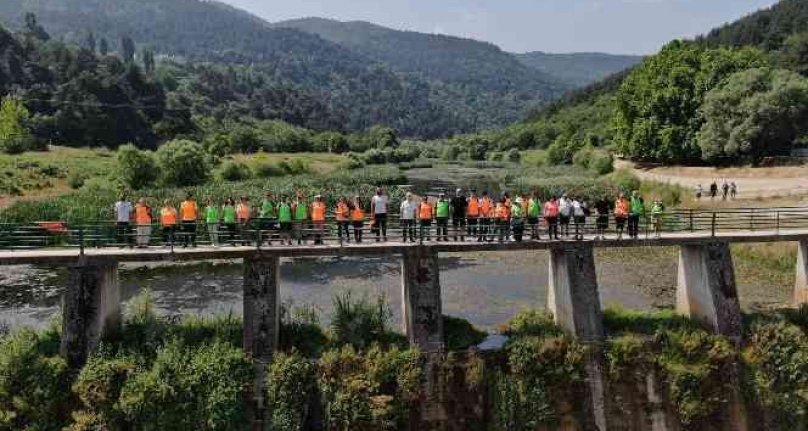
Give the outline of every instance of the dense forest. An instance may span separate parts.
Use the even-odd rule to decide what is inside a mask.
[[[808,145],[808,0],[784,0],[771,8],[763,10],[690,41],[675,41],[630,70],[573,93],[536,111],[523,122],[485,136],[502,148],[531,147],[547,148],[549,162],[571,162],[577,152],[590,146],[607,148],[634,160],[670,163],[719,163],[756,162],[765,156],[787,155],[791,149]]]
[[[253,67],[272,80],[328,107],[348,131],[360,131],[377,124],[389,126],[406,136],[431,138],[502,126],[521,119],[531,109],[560,95],[568,86],[520,64],[514,57],[489,44],[455,39],[443,49],[444,38],[433,42],[431,36],[389,31],[382,48],[371,52],[331,41],[309,32],[285,27],[275,27],[247,13],[217,2],[193,0],[146,0],[135,2],[123,0],[6,0],[0,3],[0,20],[15,31],[23,29],[25,12],[35,13],[44,28],[55,38],[71,43],[84,44],[90,31],[112,51],[123,52],[124,37],[156,53],[158,58]]]

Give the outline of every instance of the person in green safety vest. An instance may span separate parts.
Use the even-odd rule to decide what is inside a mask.
[[[542,206],[541,202],[538,198],[536,192],[533,192],[528,200],[527,221],[531,229],[531,240],[540,240],[539,227]]]
[[[236,223],[236,209],[234,200],[232,197],[228,197],[225,201],[225,203],[222,209],[222,215],[223,225],[227,233],[228,237],[228,241],[232,247],[236,245],[235,241]]]
[[[260,204],[259,212],[261,235],[260,242],[266,237],[266,244],[271,245],[273,236],[278,228],[277,206],[270,192],[266,192]]]
[[[628,219],[628,231],[630,238],[637,239],[639,234],[639,227],[640,219],[645,215],[645,209],[644,202],[638,191],[634,190],[630,200],[630,211]]]
[[[659,200],[655,200],[652,205],[651,212],[652,222],[655,236],[658,238],[661,236],[661,228],[662,220],[664,209],[663,203]]]
[[[511,231],[513,239],[517,242],[521,242],[523,237],[524,227],[524,219],[525,213],[523,204],[525,203],[521,196],[517,196],[511,208]]]
[[[212,197],[207,198],[207,204],[204,211],[205,221],[211,244],[215,248],[219,247],[219,225],[221,218],[221,209],[215,203]]]
[[[292,205],[288,196],[282,196],[277,208],[277,214],[278,218],[281,244],[285,241],[288,245],[292,245]]]
[[[448,234],[448,222],[450,215],[450,202],[446,197],[445,193],[440,193],[437,201],[435,205],[435,215],[437,230],[437,241],[449,241]]]
[[[292,224],[294,235],[297,240],[298,245],[305,243],[305,231],[307,226],[308,214],[308,205],[306,202],[305,196],[302,191],[298,191],[296,199],[292,202],[293,224]]]

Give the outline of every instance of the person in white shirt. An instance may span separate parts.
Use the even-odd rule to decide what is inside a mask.
[[[572,206],[571,208],[572,203],[565,193],[558,201],[559,211],[559,219],[561,227],[561,232],[563,236],[569,236],[569,226],[572,214],[571,215]]]
[[[380,235],[384,241],[387,241],[387,215],[388,197],[384,193],[384,191],[380,186],[371,200],[371,213],[373,217],[374,228],[377,242],[380,241]]]
[[[585,223],[586,214],[585,207],[581,200],[573,198],[571,203],[572,213],[575,229],[575,240],[582,240],[584,235],[583,236],[583,231]]]
[[[407,192],[405,200],[401,202],[400,211],[400,221],[402,233],[402,241],[406,243],[409,239],[412,243],[416,242],[416,231],[415,226],[417,207],[416,203],[415,203],[411,192]]]
[[[122,195],[119,201],[115,203],[114,208],[116,220],[116,241],[120,246],[130,245],[130,241],[131,237],[130,232],[130,225],[133,208],[132,203],[127,199],[126,195]]]

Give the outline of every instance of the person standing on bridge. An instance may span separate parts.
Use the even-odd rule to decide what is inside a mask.
[[[436,238],[437,241],[449,241],[448,234],[448,222],[450,215],[450,202],[446,197],[445,193],[440,193],[437,201],[435,205],[435,217],[437,229]]]
[[[626,223],[628,219],[630,208],[630,204],[623,193],[620,193],[615,203],[614,209],[615,222],[617,233],[617,239],[620,240],[622,239]]]
[[[321,195],[316,195],[311,207],[311,213],[312,225],[314,232],[314,245],[324,245],[323,237],[325,232],[326,214],[326,203]]]
[[[610,201],[605,196],[601,196],[595,203],[595,208],[597,212],[596,227],[596,233],[595,240],[605,240],[605,232],[607,231],[609,223],[609,218],[612,208]]]
[[[548,236],[550,240],[559,240],[558,228],[559,206],[556,196],[552,196],[544,205],[544,216],[548,230]]]
[[[487,191],[483,191],[481,200],[480,201],[480,236],[478,239],[479,242],[485,241],[489,241],[493,239],[493,230],[492,232],[493,225],[492,220],[494,208],[493,200],[489,196]]]
[[[584,236],[584,232],[586,220],[586,209],[582,199],[574,198],[573,197],[571,205],[573,218],[574,228],[574,240],[583,240]]]
[[[133,209],[131,202],[128,200],[126,195],[122,195],[119,200],[115,203],[114,208],[116,220],[116,242],[122,247],[131,245],[130,238],[130,225]]]
[[[527,223],[529,224],[531,231],[531,239],[535,241],[540,240],[539,227],[541,208],[541,203],[537,196],[537,194],[534,190],[527,202]]]
[[[558,201],[559,213],[559,219],[561,227],[561,234],[565,237],[569,237],[569,225],[571,220],[572,212],[571,202],[568,198],[564,193]]]
[[[259,211],[261,236],[258,240],[263,242],[264,238],[266,238],[266,244],[271,246],[273,236],[278,229],[277,206],[270,192],[266,192],[262,201],[261,202]]]
[[[294,235],[297,241],[297,244],[300,245],[305,242],[305,234],[306,224],[308,220],[308,206],[306,203],[305,196],[302,191],[298,191],[295,201],[292,202],[293,222]]]
[[[347,198],[343,197],[340,197],[336,205],[335,213],[335,217],[337,224],[337,231],[340,242],[342,242],[344,237],[349,244],[350,242],[350,234],[349,230],[350,222],[350,207]]]
[[[220,208],[215,203],[212,197],[207,198],[207,204],[204,210],[204,214],[207,230],[212,246],[215,248],[219,247],[219,226],[221,219]]]
[[[628,220],[628,226],[629,236],[633,239],[637,239],[639,235],[639,226],[641,218],[645,215],[645,210],[644,201],[637,190],[632,192],[630,204],[630,212]]]
[[[411,192],[407,192],[405,197],[400,206],[400,226],[402,233],[402,240],[405,244],[409,240],[414,243],[416,242],[416,231],[415,226],[417,215],[417,206],[413,199],[413,196]]]
[[[198,213],[198,209],[197,204],[192,193],[188,192],[185,200],[181,203],[180,210],[182,220],[183,234],[183,249],[189,246],[196,247],[196,236]]]
[[[458,236],[461,241],[465,241],[465,230],[466,216],[468,205],[468,200],[464,195],[462,189],[458,188],[455,195],[451,201],[451,213],[454,241],[458,241]]]
[[[178,218],[178,214],[176,208],[173,207],[168,199],[166,199],[163,206],[160,211],[160,219],[163,237],[163,240],[166,246],[174,244]]]
[[[662,218],[663,216],[664,206],[661,200],[654,200],[651,210],[651,215],[654,232],[655,237],[658,238],[661,236]]]
[[[430,242],[431,239],[430,233],[434,210],[433,205],[429,202],[428,197],[424,197],[419,204],[418,216],[420,231],[420,238]]]
[[[371,212],[376,230],[376,241],[379,242],[382,238],[386,243],[387,239],[387,219],[389,198],[384,192],[383,188],[378,187],[371,201]]]
[[[235,201],[232,197],[227,197],[222,210],[222,216],[224,231],[227,231],[227,241],[232,246],[236,246],[235,238],[236,230],[236,219],[237,221]],[[218,239],[221,241],[221,234]]]
[[[152,214],[151,207],[149,206],[144,198],[139,198],[135,208],[136,236],[136,244],[138,248],[147,248],[150,239],[152,227]]]
[[[285,241],[286,245],[292,245],[292,205],[288,196],[282,196],[281,200],[278,206],[278,216],[280,236],[280,241],[283,246]],[[347,226],[346,228],[346,235],[347,233]]]
[[[522,242],[525,224],[525,216],[526,212],[525,207],[525,201],[523,197],[517,196],[511,207],[511,222],[510,227],[513,237],[516,242]]]
[[[363,231],[364,217],[364,211],[363,204],[359,196],[355,196],[352,203],[351,212],[351,218],[353,226],[354,232],[354,238],[356,243],[358,244],[362,242]]]
[[[475,190],[472,190],[469,198],[467,202],[466,215],[467,236],[472,239],[478,236],[478,229],[480,213],[480,202]],[[479,237],[476,240],[481,241]]]
[[[242,196],[236,208],[236,212],[238,220],[239,233],[239,237],[243,246],[250,245],[250,237],[251,235],[250,230],[252,218],[252,210],[249,196]]]
[[[510,234],[510,225],[511,213],[508,204],[509,199],[505,193],[496,204],[495,211],[496,229],[499,242],[503,242],[509,240]]]

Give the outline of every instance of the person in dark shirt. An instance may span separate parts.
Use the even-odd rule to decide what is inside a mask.
[[[455,195],[451,201],[452,223],[454,234],[454,241],[457,241],[459,236],[461,241],[465,241],[464,233],[466,218],[466,213],[468,204],[467,199],[463,194],[463,190],[458,188]]]
[[[605,239],[605,233],[608,228],[610,214],[613,208],[611,201],[604,197],[600,197],[595,204],[595,208],[597,213],[596,226],[596,234],[595,239]]]

